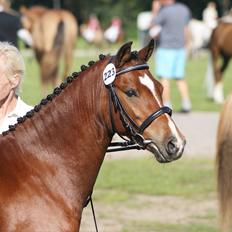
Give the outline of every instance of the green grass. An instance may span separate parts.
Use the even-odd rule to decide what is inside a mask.
[[[151,201],[149,197],[164,197],[172,197],[163,207],[171,207],[169,212],[179,213],[179,204],[191,204],[190,209],[194,209],[195,202],[197,203],[211,200],[216,202],[215,177],[215,169],[213,159],[191,158],[187,157],[168,164],[159,164],[151,157],[142,158],[114,160],[105,160],[103,164],[96,183],[93,196],[94,202],[104,206],[115,210],[115,216],[106,214],[102,212],[98,213],[98,209],[96,207],[97,216],[99,221],[114,218],[123,228],[119,231],[126,232],[134,231],[137,232],[171,232],[175,231],[182,232],[218,232],[218,225],[217,210],[213,210],[208,209],[202,213],[201,209],[197,209],[191,213],[191,217],[186,216],[186,219],[180,220],[175,222],[167,220],[160,221],[155,217],[138,216],[134,219],[126,216],[130,209],[138,214],[150,209],[155,210],[154,215],[157,215],[157,212],[162,205],[157,205]],[[141,202],[137,200],[137,196],[142,196],[145,200]],[[118,213],[122,211],[122,215],[118,217]],[[175,198],[179,203],[174,204]],[[128,210],[122,210],[123,207]],[[187,211],[189,209],[185,206]]]
[[[215,192],[214,163],[212,160],[200,160],[187,158],[183,158],[178,161],[166,164],[160,164],[151,158],[147,158],[145,159],[137,159],[129,160],[125,159],[121,160],[108,160],[103,163],[102,169],[97,180],[96,189],[100,190],[102,195],[103,194],[109,195],[104,198],[108,201],[116,199],[118,201],[127,199],[132,194],[141,194],[167,196],[171,195],[181,197],[195,199],[209,196],[211,193]]]
[[[206,54],[198,58],[193,59],[189,59],[187,63],[186,74],[187,82],[188,82],[193,109],[195,111],[220,111],[221,106],[207,99],[206,92],[204,86],[204,81],[207,63],[207,56]],[[38,103],[41,99],[39,77],[39,72],[38,65],[33,57],[25,57],[26,67],[26,73],[25,80],[23,84],[23,89],[22,96],[24,100],[30,104],[34,104]],[[76,53],[78,56],[74,58],[72,69],[70,72],[70,74],[74,71],[79,71],[82,64],[87,64],[91,60],[98,60],[98,55],[101,53],[109,53],[114,54],[120,46],[119,44],[114,46],[104,45],[101,47],[89,45],[80,38],[77,42],[77,48]],[[171,84],[172,94],[172,98],[174,110],[179,110],[181,105],[180,104],[180,97],[174,80]],[[230,67],[229,67],[224,76],[225,95],[228,95],[232,88],[232,83],[231,79],[232,71]],[[152,57],[149,62],[151,71],[154,75],[155,66],[154,68],[154,58]],[[138,45],[137,41],[135,41],[132,49],[138,49]],[[84,53],[85,56],[79,56]]]

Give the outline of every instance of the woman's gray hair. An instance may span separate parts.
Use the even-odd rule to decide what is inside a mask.
[[[5,74],[6,76],[9,80],[16,75],[18,75],[20,79],[19,84],[16,89],[15,92],[16,95],[19,95],[19,92],[23,77],[24,77],[25,70],[25,66],[23,58],[21,54],[18,49],[14,46],[7,42],[0,42],[0,58],[4,63],[6,68],[6,72]]]

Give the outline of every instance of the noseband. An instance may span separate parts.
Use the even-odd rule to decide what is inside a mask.
[[[110,115],[112,127],[113,132],[118,134],[118,135],[127,142],[112,142],[106,152],[111,152],[118,151],[136,149],[146,149],[147,145],[151,143],[150,139],[146,141],[142,135],[145,129],[156,119],[163,114],[167,113],[171,116],[173,111],[168,107],[164,106],[159,109],[148,116],[139,127],[126,111],[121,103],[117,94],[114,87],[113,83],[106,86],[109,91],[109,99]],[[113,117],[113,105],[120,115],[120,119],[129,136],[132,139],[128,140],[126,139],[119,134],[116,129]],[[141,64],[127,67],[116,72],[116,77],[120,75],[131,71],[149,69],[148,64],[144,63],[146,64]]]

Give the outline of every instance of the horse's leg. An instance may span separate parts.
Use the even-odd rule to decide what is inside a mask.
[[[69,48],[65,48],[66,50],[64,52],[64,66],[63,79],[67,77],[69,74],[70,69],[71,69],[73,57],[73,54],[71,46],[67,47]]]
[[[56,70],[54,70],[54,77],[52,79],[52,84],[53,88],[57,87],[60,83],[60,81],[58,71],[58,67],[57,65]]]
[[[62,47],[63,52],[64,64],[63,79],[67,77],[67,76],[71,74],[69,73],[72,66],[74,52],[76,40],[76,33],[72,32],[72,31],[70,32],[71,29],[69,27],[69,32],[66,32],[65,35],[65,43],[63,45],[63,49]]]
[[[228,66],[230,59],[230,57],[224,54],[221,54],[223,61],[222,59],[222,64],[220,68],[219,75],[216,76],[215,83],[215,87],[214,98],[217,103],[222,103],[224,101],[223,86],[222,80],[223,74],[226,69]]]
[[[220,58],[219,48],[216,48],[212,49],[212,57],[214,72],[214,77],[215,81],[213,97],[215,102],[218,103],[222,103],[224,100],[223,92],[222,77],[221,69],[219,63],[219,56]]]
[[[41,80],[41,91],[42,97],[45,97],[47,94],[48,93],[47,88],[47,83],[45,81]]]
[[[230,60],[230,56],[228,56],[224,54],[222,54],[223,60],[223,62],[220,70],[221,72],[222,75],[226,69],[228,65]]]
[[[209,50],[208,62],[205,78],[205,84],[208,98],[211,99],[213,99],[214,93],[214,83],[215,85],[214,74],[213,66],[212,55],[210,51]]]

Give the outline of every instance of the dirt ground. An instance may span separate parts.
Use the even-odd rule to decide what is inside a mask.
[[[197,222],[197,223],[202,222],[207,224],[211,223],[209,216],[209,212],[217,212],[217,203],[215,197],[210,196],[207,200],[201,201],[189,200],[177,197],[169,196],[161,197],[163,196],[155,196],[137,195],[131,200],[131,204],[127,204],[119,203],[115,205],[100,204],[96,203],[95,208],[98,226],[99,231],[104,232],[121,232],[124,226],[130,224],[131,226],[135,222],[139,223],[140,222],[151,222],[175,224],[187,224]],[[82,217],[81,232],[94,232],[95,230],[92,213],[90,205],[84,209],[83,215]]]

